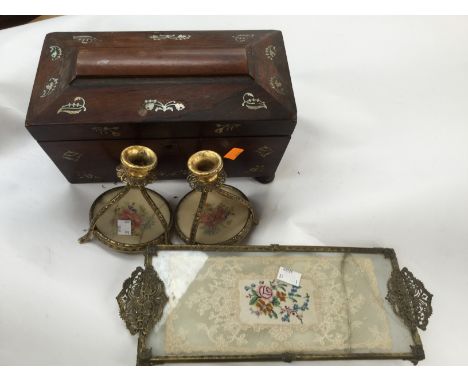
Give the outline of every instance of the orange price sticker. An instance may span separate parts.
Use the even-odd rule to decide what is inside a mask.
[[[232,148],[229,152],[224,155],[224,159],[225,158],[232,160],[234,160],[245,150],[241,148]]]

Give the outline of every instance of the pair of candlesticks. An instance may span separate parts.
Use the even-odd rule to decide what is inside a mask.
[[[168,203],[161,195],[145,186],[156,180],[155,173],[157,157],[154,151],[144,146],[129,146],[122,151],[120,159],[121,163],[117,168],[117,175],[126,186],[114,188],[100,195],[93,203],[90,210],[90,226],[86,234],[79,239],[80,243],[88,242],[94,237],[114,249],[127,252],[138,252],[144,250],[148,245],[160,243],[170,244],[170,233],[173,225],[178,236],[187,244],[203,244],[207,245],[218,244],[226,245],[238,243],[249,233],[256,221],[253,209],[247,197],[237,188],[224,184],[226,177],[221,156],[214,151],[206,150],[200,151],[192,155],[187,162],[189,173],[187,180],[192,190],[183,197],[179,203],[174,216]]]

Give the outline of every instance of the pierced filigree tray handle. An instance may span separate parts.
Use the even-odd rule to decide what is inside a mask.
[[[138,358],[137,363],[140,363],[151,356],[151,348],[147,348],[146,343],[146,338],[160,320],[168,300],[165,290],[164,282],[159,277],[152,264],[152,258],[156,253],[154,247],[148,246],[145,252],[145,268],[137,267],[129,278],[124,281],[122,289],[116,298],[118,303],[121,317],[125,322],[128,329],[132,335],[139,334],[138,347]]]
[[[423,283],[419,280],[405,267],[400,270],[393,270],[391,276],[388,282],[388,292],[386,298],[391,305],[393,310],[405,323],[410,329],[415,330],[418,328],[422,330],[426,330],[429,318],[432,313],[432,308],[431,304],[433,295],[426,289]]]

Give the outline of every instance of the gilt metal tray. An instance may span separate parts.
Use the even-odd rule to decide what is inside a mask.
[[[432,296],[406,267],[400,270],[394,250],[385,248],[320,247],[314,246],[212,246],[160,245],[149,247],[145,256],[145,268],[138,267],[124,283],[122,291],[117,297],[121,316],[132,334],[138,334],[137,364],[144,365],[178,362],[251,361],[283,361],[365,359],[402,359],[417,363],[425,357],[418,329],[425,330],[432,311],[431,304]],[[295,284],[277,278],[280,266],[301,274],[300,282]]]

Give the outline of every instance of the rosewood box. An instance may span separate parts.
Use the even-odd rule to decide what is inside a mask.
[[[158,155],[158,176],[161,180],[186,177],[186,163],[189,156],[200,149],[211,149],[226,157],[225,168],[228,175],[254,177],[265,183],[272,180],[296,124],[296,107],[282,35],[280,31],[266,30],[246,31],[101,32],[51,33],[46,36],[42,50],[26,119],[26,127],[68,180],[73,183],[117,181],[115,170],[121,150],[130,145],[141,144],[152,148]]]

